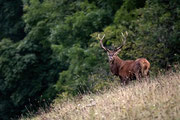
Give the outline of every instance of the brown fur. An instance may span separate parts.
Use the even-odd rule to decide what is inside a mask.
[[[112,60],[110,62],[110,69],[113,75],[119,76],[119,77],[124,84],[127,84],[129,81],[130,80],[136,79],[139,80],[143,77],[147,77],[149,74],[150,63],[144,58],[140,58],[136,60],[123,60],[118,57],[119,56],[114,56]]]

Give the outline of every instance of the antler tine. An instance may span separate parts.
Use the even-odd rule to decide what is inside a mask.
[[[126,37],[128,36],[128,32],[126,31],[124,36],[124,33],[121,33],[123,38],[122,37],[123,45],[126,41]]]
[[[101,42],[104,38],[105,36],[105,33],[102,38],[100,38],[100,34],[98,34],[98,38],[100,39]]]
[[[121,33],[123,37],[125,37],[124,34],[125,33]]]
[[[125,32],[128,37],[128,32],[127,31]]]
[[[124,33],[120,33],[122,34],[122,40],[123,42],[121,46],[116,49],[116,53],[114,54],[118,54],[121,50],[121,48],[125,45],[126,41],[126,37],[128,36],[128,32],[126,31],[124,35]]]
[[[102,40],[104,39],[105,35],[105,33],[102,38],[100,38],[100,34],[98,34],[98,39],[100,39],[100,44],[102,48],[106,51],[110,51],[108,49],[104,47]]]
[[[123,39],[122,37],[123,44],[124,46],[126,39],[126,38],[124,34],[122,33],[121,32]]]

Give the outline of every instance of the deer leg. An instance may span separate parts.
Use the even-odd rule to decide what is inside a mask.
[[[124,78],[122,81],[123,86],[124,85],[127,85],[129,83],[129,79],[128,78]]]
[[[119,77],[120,79],[121,85],[124,85],[122,86],[126,85],[126,79],[123,77]]]
[[[128,84],[129,82],[127,79],[125,80],[123,80],[123,84],[124,86]]]
[[[145,77],[146,82],[149,82],[150,78],[149,80],[150,76],[149,71],[148,71],[146,76]]]
[[[147,75],[147,77],[150,78],[150,75],[148,70]]]
[[[131,78],[126,76],[125,82],[126,86],[129,82],[129,81]]]
[[[126,79],[125,84],[126,86],[129,82],[129,79]]]
[[[140,78],[140,74],[139,73],[135,73],[136,81],[137,79],[140,83],[141,82]]]

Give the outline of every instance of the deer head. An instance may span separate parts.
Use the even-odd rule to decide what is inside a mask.
[[[128,35],[128,32],[125,32],[125,34],[121,33],[122,34],[122,38],[123,44],[115,49],[114,50],[110,50],[105,47],[104,48],[103,42],[102,42],[105,36],[105,35],[104,33],[103,37],[100,38],[100,34],[98,34],[98,39],[100,40],[100,44],[101,46],[107,53],[109,61],[112,61],[114,57],[118,55],[118,54],[121,50],[122,48],[125,44],[127,35]]]

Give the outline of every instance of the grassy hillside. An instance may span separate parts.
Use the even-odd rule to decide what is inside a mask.
[[[117,120],[121,120],[125,119],[132,120],[136,119],[137,120],[141,119],[148,120],[155,120],[153,119],[162,120],[180,120],[180,73],[171,73],[164,76],[160,76],[154,79],[151,79],[147,81],[143,81],[142,83],[136,82],[131,84],[124,87],[119,85],[113,86],[111,89],[103,91],[102,93],[85,95],[80,98],[78,98],[64,102],[52,105],[49,111],[45,112],[44,110],[40,110],[37,116],[27,119],[38,120]],[[26,118],[21,118],[22,120]]]

